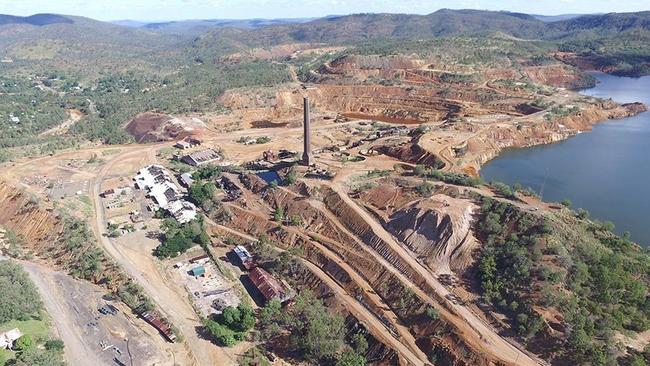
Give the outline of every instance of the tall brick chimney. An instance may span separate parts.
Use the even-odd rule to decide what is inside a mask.
[[[310,113],[309,98],[304,96],[304,119],[303,124],[304,130],[304,134],[303,138],[304,142],[304,148],[303,152],[302,159],[303,164],[309,166],[313,164],[313,159],[311,154],[310,121]]]

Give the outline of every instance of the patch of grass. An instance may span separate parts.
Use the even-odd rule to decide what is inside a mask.
[[[238,360],[240,365],[245,366],[251,366],[255,365],[260,366],[269,366],[271,365],[270,361],[266,358],[261,350],[257,347],[253,347],[245,352]]]
[[[27,335],[37,342],[44,342],[49,338],[50,330],[50,325],[47,319],[44,318],[39,320],[33,319],[22,321],[18,320],[14,320],[0,324],[0,333],[2,333],[17,328],[25,335]],[[6,362],[15,358],[16,356],[16,352],[10,350],[0,349],[0,366],[4,366]]]
[[[48,320],[44,319],[39,320],[35,319],[32,319],[23,321],[18,320],[14,320],[4,323],[0,325],[0,333],[16,328],[20,329],[23,334],[28,335],[32,337],[32,339],[40,339],[47,338],[50,330]]]
[[[8,350],[2,349],[0,349],[0,366],[3,366],[9,360],[14,358],[14,352]]]

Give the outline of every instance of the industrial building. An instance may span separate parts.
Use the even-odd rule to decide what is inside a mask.
[[[254,266],[253,258],[252,256],[244,246],[238,245],[233,250],[240,262],[243,267],[249,270]]]
[[[192,166],[199,166],[211,163],[220,160],[221,156],[215,150],[211,149],[207,149],[201,151],[195,152],[182,157],[181,161]]]
[[[249,274],[249,278],[262,295],[267,302],[276,299],[282,302],[286,301],[289,297],[289,293],[285,289],[279,281],[266,271],[259,267],[255,267]]]
[[[197,209],[193,203],[183,200],[179,189],[172,179],[171,175],[164,167],[157,165],[150,165],[138,171],[134,179],[137,188],[147,191],[147,196],[151,198],[159,207],[168,211],[178,222],[183,223],[189,222],[195,218],[197,214]]]

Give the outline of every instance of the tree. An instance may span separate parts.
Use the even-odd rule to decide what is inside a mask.
[[[54,339],[46,341],[45,345],[45,349],[52,351],[56,351],[59,352],[63,350],[64,348],[64,343],[62,340],[58,339]]]
[[[249,305],[241,304],[236,307],[229,306],[224,309],[221,315],[217,316],[215,320],[209,319],[205,320],[204,325],[211,337],[217,344],[228,347],[232,346],[246,338],[246,334],[252,329],[255,323],[254,311]]]
[[[638,355],[634,355],[631,360],[630,365],[631,366],[646,366],[648,365],[646,361],[642,356]]]
[[[0,323],[7,322],[13,320],[26,320],[33,316],[37,316],[43,306],[39,295],[34,285],[24,271],[19,265],[9,261],[0,261]]]
[[[282,207],[277,207],[274,211],[274,221],[278,222],[282,222],[284,218],[284,211]]]
[[[434,320],[439,318],[439,314],[437,310],[433,307],[429,305],[426,309],[426,314],[430,319]]]
[[[239,330],[243,332],[247,332],[252,329],[255,324],[255,320],[254,311],[251,306],[242,303],[238,307],[240,314],[240,323]]]
[[[34,346],[32,338],[28,335],[23,335],[15,341],[14,345],[14,349],[18,350],[19,351],[24,351],[29,349],[33,347]]]
[[[225,326],[215,321],[207,318],[204,322],[204,325],[211,337],[218,345],[226,347],[231,347],[238,343],[235,337],[235,332],[234,332]]]
[[[222,172],[222,170],[220,167],[210,164],[198,167],[196,171],[192,175],[193,180],[198,180],[211,179],[220,176]]]
[[[353,351],[348,350],[343,353],[337,362],[335,366],[365,366],[367,361],[366,361],[365,357]]]
[[[320,299],[315,298],[311,291],[304,291],[297,296],[293,309],[292,333],[294,341],[303,352],[310,358],[317,360],[334,357],[342,346],[345,333],[344,322],[342,316],[329,314],[326,307]]]
[[[351,342],[352,346],[356,353],[361,354],[361,355],[365,354],[368,349],[368,342],[366,338],[363,334],[359,333],[356,333],[356,334],[352,336]]]
[[[265,307],[260,310],[260,322],[262,326],[272,323],[274,320],[279,319],[282,313],[282,309],[280,301],[276,299],[273,299],[268,302]]]
[[[46,350],[42,350],[36,347],[32,347],[17,354],[16,358],[7,362],[5,366],[65,366],[65,363],[61,360],[61,356],[56,352]]]
[[[290,218],[289,224],[292,226],[301,226],[302,224],[302,217],[299,215],[292,215]]]
[[[214,193],[216,190],[216,185],[210,182],[202,183],[198,182],[193,184],[189,187],[188,194],[193,201],[202,206],[204,203],[213,199]]]
[[[274,338],[281,333],[282,327],[282,316],[283,316],[281,304],[279,300],[275,299],[268,302],[265,307],[260,310],[259,319],[261,330],[262,339],[269,340]]]
[[[419,164],[415,166],[414,170],[414,174],[419,177],[424,177],[428,174],[428,170],[425,165]]]
[[[424,197],[429,197],[434,193],[435,189],[435,187],[431,184],[425,181],[421,184],[417,186],[416,191],[417,189],[418,194]]]
[[[288,172],[284,178],[283,183],[288,186],[291,185],[295,184],[297,181],[297,173],[293,170],[292,170]]]

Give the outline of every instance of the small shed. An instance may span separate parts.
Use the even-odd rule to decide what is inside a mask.
[[[205,267],[203,266],[198,266],[190,270],[191,274],[195,277],[197,277],[205,275]]]
[[[194,179],[192,178],[192,174],[188,173],[184,173],[180,175],[180,180],[183,185],[188,188],[192,185],[194,184]]]
[[[175,147],[182,150],[188,149],[192,146],[191,145],[189,142],[182,140],[181,141],[177,141],[175,145],[173,146]]]

